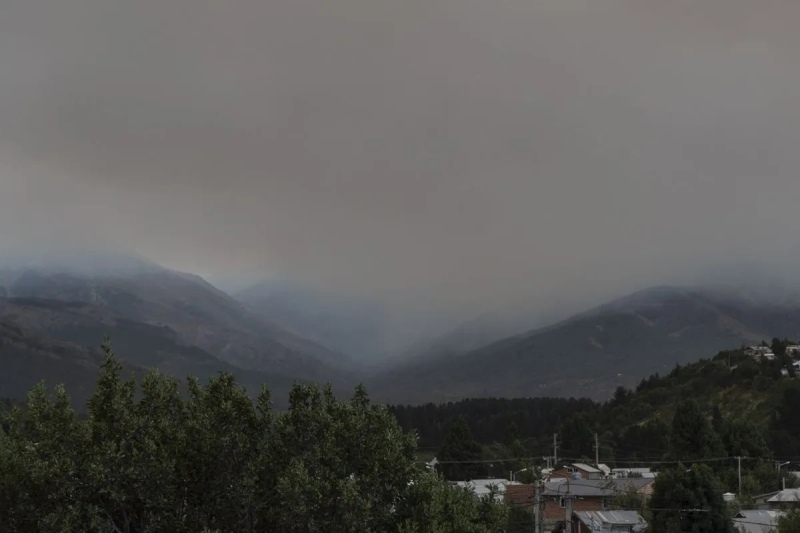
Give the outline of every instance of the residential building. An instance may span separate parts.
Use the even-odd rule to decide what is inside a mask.
[[[757,360],[759,360],[763,358],[769,360],[775,360],[775,355],[769,347],[763,346],[750,346],[744,350],[745,355],[752,357]]]
[[[652,493],[654,482],[653,478],[627,478],[623,479],[589,480],[579,479],[561,479],[542,483],[540,494],[540,506],[543,524],[549,527],[565,520],[567,509],[567,498],[571,499],[572,512],[599,512],[612,510],[615,498],[632,489],[644,499],[648,499]],[[535,486],[531,484],[519,484],[506,487],[505,500],[509,505],[530,509],[535,515],[536,509]]]
[[[572,500],[572,511],[603,511],[611,509],[615,498],[632,489],[646,500],[652,493],[654,479],[632,478],[622,480],[599,480],[579,479],[563,481],[553,481],[545,483],[542,494],[544,521],[564,519],[566,509],[567,497]]]
[[[800,345],[789,345],[788,347],[787,345],[785,352],[788,356],[796,358],[800,357]]]
[[[792,489],[786,489],[756,496],[754,499],[757,510],[778,510],[790,507],[795,507],[800,508],[800,488],[794,488]]]
[[[573,513],[573,526],[572,530],[577,533],[644,533],[647,529],[647,522],[638,512],[626,510],[610,510],[608,511],[581,511]]]
[[[741,510],[734,515],[733,520],[735,529],[739,532],[746,533],[771,533],[776,529],[778,520],[782,513],[781,511],[765,510]]]
[[[639,477],[652,479],[656,477],[657,472],[652,472],[650,468],[616,468],[611,470],[611,476],[615,478],[634,478]]]
[[[478,479],[476,480],[452,482],[457,486],[471,490],[477,497],[485,496],[494,493],[495,500],[499,501],[503,501],[506,491],[508,486],[520,484],[517,482],[513,482],[506,479]]]
[[[553,470],[550,474],[550,479],[555,480],[558,478],[564,479],[571,478],[576,475],[579,475],[581,479],[592,479],[597,480],[605,478],[605,473],[600,469],[584,463],[572,463],[574,464],[565,465],[558,469]]]

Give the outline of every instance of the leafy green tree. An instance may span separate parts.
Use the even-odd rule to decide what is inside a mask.
[[[800,533],[800,512],[796,509],[789,509],[786,513],[779,517],[777,525],[777,533]]]
[[[403,533],[450,533],[454,532],[475,533],[492,533],[505,531],[507,516],[506,505],[497,505],[492,495],[477,497],[467,489],[450,486],[444,483],[433,474],[422,474],[416,478],[410,486],[406,497],[398,504],[396,512],[399,523],[398,532]]]
[[[673,459],[682,461],[701,460],[721,456],[723,451],[721,442],[696,402],[691,399],[685,399],[677,405],[672,422],[670,446],[670,455]]]
[[[655,533],[734,533],[733,524],[726,504],[722,497],[722,489],[711,468],[702,464],[695,464],[688,470],[680,464],[660,473],[656,479],[652,496],[650,500],[650,532]]]
[[[438,452],[437,457],[440,462],[443,475],[449,480],[468,480],[480,477],[481,473],[481,465],[477,462],[482,459],[482,448],[473,438],[469,426],[464,417],[458,417],[451,422],[446,432],[443,443]]]
[[[771,453],[763,435],[763,431],[751,422],[740,419],[727,419],[722,422],[720,429],[720,436],[727,455],[734,457],[737,456],[746,456],[766,459],[770,458]]]
[[[581,413],[573,416],[566,420],[561,427],[559,432],[561,440],[561,455],[566,458],[570,458],[575,460],[594,456],[594,432],[587,416]]]
[[[504,441],[507,446],[511,446],[514,442],[519,440],[519,430],[517,424],[512,420],[508,425],[506,430],[505,437]]]

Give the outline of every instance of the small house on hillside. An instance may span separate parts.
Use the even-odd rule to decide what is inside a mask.
[[[785,352],[788,356],[795,358],[796,358],[800,357],[800,345],[790,345],[786,347]]]
[[[763,346],[750,346],[744,350],[745,355],[749,356],[756,360],[760,360],[764,359],[769,360],[775,360],[775,355],[769,347]]]

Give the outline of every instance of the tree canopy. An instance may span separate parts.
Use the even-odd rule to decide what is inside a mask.
[[[176,381],[152,371],[138,384],[121,376],[121,367],[106,342],[106,357],[85,418],[75,415],[64,387],[57,387],[53,398],[42,384],[30,392],[26,409],[12,408],[0,433],[0,531],[107,531],[126,532],[163,531],[187,532],[210,531],[352,532],[356,531],[441,532],[449,531],[480,532],[502,531],[505,525],[504,506],[449,485],[415,461],[415,436],[404,432],[385,408],[371,404],[363,388],[358,388],[350,402],[337,401],[329,388],[297,385],[291,390],[289,411],[275,414],[267,388],[253,401],[229,374],[219,374],[205,385],[190,379],[185,396]]]

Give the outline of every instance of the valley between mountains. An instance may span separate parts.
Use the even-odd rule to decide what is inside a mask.
[[[372,398],[394,404],[436,403],[483,397],[584,397],[607,400],[618,386],[632,387],[652,373],[666,373],[677,364],[690,363],[717,351],[762,340],[795,336],[800,329],[800,306],[791,298],[771,302],[731,291],[699,287],[661,287],[644,290],[548,325],[541,317],[531,318],[530,327],[512,334],[491,322],[491,314],[476,311],[477,318],[434,338],[422,339],[394,358],[381,351],[380,337],[388,328],[374,308],[362,303],[344,303],[304,291],[301,299],[286,291],[272,293],[264,284],[229,295],[197,276],[169,270],[150,263],[130,263],[123,269],[89,271],[33,267],[0,270],[0,355],[3,363],[0,396],[20,399],[36,382],[65,383],[77,404],[83,404],[92,389],[100,359],[98,348],[106,334],[131,373],[138,374],[152,368],[181,379],[191,375],[203,380],[219,372],[230,372],[253,395],[265,385],[273,390],[278,407],[294,381],[330,383],[339,396],[348,396],[357,383],[365,383]],[[382,359],[365,363],[371,349]],[[358,353],[354,358],[340,349],[349,347]]]

